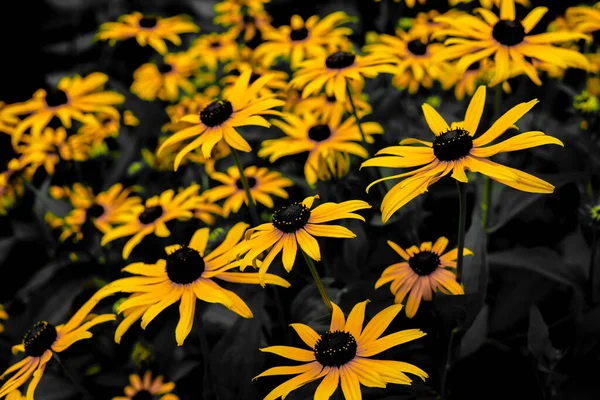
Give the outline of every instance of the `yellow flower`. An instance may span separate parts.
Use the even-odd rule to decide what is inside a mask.
[[[173,102],[179,99],[181,89],[190,96],[195,92],[195,88],[189,79],[198,65],[198,60],[187,53],[171,53],[164,56],[162,64],[158,66],[152,63],[143,64],[134,73],[134,80],[131,86],[131,91],[143,100],[152,101],[158,97],[160,100]]]
[[[404,1],[407,6],[407,7],[412,8],[416,5],[417,1],[417,0],[404,0]],[[418,0],[419,5],[424,5],[426,2],[426,0]],[[394,0],[394,2],[398,3],[401,0]],[[373,0],[376,2],[380,2],[382,0]]]
[[[193,124],[186,122],[180,120],[185,115],[198,113],[212,102],[214,97],[218,96],[221,91],[214,88],[203,93],[196,93],[190,97],[184,97],[176,104],[168,106],[165,109],[171,121],[162,127],[162,132],[174,132],[189,127],[193,126]]]
[[[174,166],[175,171],[187,153],[201,146],[202,154],[209,159],[213,148],[219,141],[224,141],[230,146],[241,151],[250,152],[251,148],[245,139],[237,132],[236,128],[241,126],[254,125],[270,127],[270,123],[259,114],[268,114],[275,115],[279,113],[272,108],[284,105],[283,101],[276,99],[272,96],[256,97],[261,88],[271,79],[270,75],[263,76],[250,85],[251,70],[243,72],[225,99],[214,100],[199,113],[189,114],[179,120],[193,124],[193,125],[177,132],[164,141],[158,151],[159,155],[167,147],[194,137],[199,136],[184,147],[176,156]]]
[[[400,361],[373,359],[371,357],[391,348],[427,335],[418,329],[403,330],[381,337],[401,309],[403,305],[392,305],[377,313],[363,329],[367,300],[355,305],[346,319],[341,309],[332,302],[333,312],[329,329],[321,335],[307,325],[296,323],[290,325],[310,350],[286,346],[273,346],[260,349],[261,351],[278,355],[288,359],[306,363],[301,365],[270,368],[254,378],[278,375],[298,375],[273,389],[263,400],[285,399],[290,392],[310,382],[323,378],[318,386],[314,395],[314,399],[329,399],[340,385],[345,399],[362,399],[361,386],[385,388],[390,383],[410,385],[412,381],[405,373],[416,375],[424,381],[429,376],[426,372],[411,364]]]
[[[584,89],[580,94],[577,94],[574,98],[573,103],[573,107],[577,110],[583,113],[590,114],[597,113],[600,107],[600,102],[597,96],[591,93]]]
[[[493,162],[487,158],[497,154],[530,148],[548,144],[563,145],[561,141],[540,131],[528,131],[496,144],[489,144],[499,137],[538,103],[538,99],[516,105],[504,114],[483,134],[474,138],[477,131],[484,108],[486,96],[486,86],[480,86],[471,100],[465,115],[464,122],[453,122],[450,127],[437,111],[427,104],[422,105],[423,112],[428,125],[435,136],[433,143],[414,139],[406,139],[400,142],[400,146],[385,147],[376,154],[385,156],[372,158],[364,162],[360,167],[410,168],[420,166],[416,170],[379,179],[370,184],[367,189],[379,182],[391,179],[406,178],[394,186],[385,196],[381,205],[382,219],[384,223],[399,209],[417,196],[427,191],[428,187],[446,175],[452,173],[451,177],[460,182],[468,182],[465,170],[482,173],[499,182],[519,190],[536,193],[553,193],[554,186],[536,177],[516,169]],[[419,144],[422,146],[409,146],[412,144]]]
[[[9,317],[3,305],[1,303],[0,305],[0,320],[8,320]],[[4,326],[1,322],[0,325],[0,333],[4,332]]]
[[[494,6],[500,8],[502,0],[479,0],[480,5],[487,9],[492,9]],[[473,0],[449,0],[450,7],[454,7],[461,3],[471,3]],[[527,8],[529,8],[531,5],[529,0],[513,0],[517,3]]]
[[[346,153],[333,150],[319,155],[317,163],[317,168],[315,172],[319,181],[333,181],[340,180],[348,174],[351,165],[349,153]]]
[[[237,35],[235,31],[231,30],[224,33],[211,33],[202,35],[193,41],[188,51],[193,56],[198,58],[202,65],[206,66],[209,71],[216,71],[218,63],[223,63],[237,58],[238,52],[238,45],[235,39]]]
[[[261,157],[268,158],[271,163],[282,157],[308,152],[308,156],[304,166],[304,172],[308,185],[316,184],[319,155],[324,156],[331,150],[345,152],[364,158],[368,156],[367,150],[358,143],[362,139],[354,116],[342,121],[340,112],[331,115],[330,119],[326,120],[313,114],[303,113],[299,116],[294,114],[284,113],[281,120],[271,120],[273,124],[282,130],[287,136],[282,138],[263,141],[262,147],[257,154]],[[367,143],[373,143],[371,135],[384,133],[381,125],[375,122],[366,122],[361,124]]]
[[[11,116],[27,114],[26,118],[19,122],[12,134],[12,142],[14,147],[19,142],[24,132],[30,128],[33,133],[37,134],[43,130],[53,117],[57,117],[65,128],[70,128],[72,124],[72,119],[84,122],[88,113],[105,113],[118,117],[118,112],[114,106],[124,103],[124,96],[118,93],[104,90],[104,86],[108,79],[108,75],[96,72],[88,75],[84,78],[78,75],[71,77],[63,77],[59,82],[56,89],[50,92],[43,89],[37,90],[31,99],[24,102],[8,105],[3,111]]]
[[[590,66],[588,60],[579,52],[554,46],[558,43],[589,38],[584,34],[569,32],[551,32],[536,34],[529,34],[549,9],[545,7],[536,7],[522,20],[516,19],[514,0],[502,0],[499,16],[484,8],[476,9],[479,17],[467,14],[452,17],[440,16],[435,20],[445,24],[449,28],[440,30],[433,36],[455,36],[446,40],[447,47],[435,55],[438,60],[460,59],[457,65],[460,74],[477,61],[494,56],[495,66],[495,74],[489,85],[494,86],[505,81],[509,78],[513,66],[521,70],[537,85],[542,84],[535,67],[526,57],[533,57],[563,68],[573,67],[587,70]]]
[[[587,6],[568,7],[566,11],[566,16],[572,26],[575,32],[588,33],[594,32],[600,30],[600,2],[597,2],[593,7]]]
[[[269,75],[270,77],[269,81],[259,90],[258,95],[260,97],[276,95],[275,96],[281,97],[288,84],[288,74],[282,71],[270,70],[264,67],[257,66],[253,67],[247,64],[238,64],[239,68],[231,69],[226,67],[223,72],[227,74],[221,79],[221,83],[224,87],[222,93],[224,97],[229,96],[229,92],[234,88],[235,83],[243,72],[247,70],[251,70],[250,85],[258,79],[263,76]],[[229,66],[235,65],[233,63],[228,65]]]
[[[463,288],[456,280],[455,272],[445,268],[456,268],[457,248],[443,254],[448,244],[448,238],[441,237],[432,246],[432,242],[423,242],[420,247],[412,246],[405,250],[388,239],[387,244],[405,261],[388,266],[374,285],[376,289],[387,283],[391,283],[390,289],[395,298],[395,303],[402,303],[408,294],[405,312],[408,318],[414,317],[422,300],[431,302],[433,294],[438,290],[445,294],[464,294]],[[462,255],[473,255],[471,251],[465,248]]]
[[[260,7],[249,7],[243,4],[230,2],[228,3],[223,2],[215,5],[215,10],[217,14],[213,20],[213,23],[227,28],[231,28],[237,37],[243,32],[243,41],[248,42],[253,39],[256,35],[272,28],[270,15],[266,13],[261,3]],[[225,3],[228,7],[222,7]]]
[[[347,113],[352,115],[352,104],[347,97],[345,101],[341,101],[332,96],[328,96],[325,94],[318,95],[309,97],[298,102],[294,110],[296,114],[308,113],[318,116],[324,120],[329,120],[334,115]],[[358,89],[355,87],[352,91],[353,93],[352,98],[358,117],[362,118],[372,112],[372,108],[368,102],[368,96],[362,92],[362,86]]]
[[[254,201],[262,204],[268,208],[273,208],[274,204],[270,195],[274,195],[282,198],[287,199],[289,194],[283,188],[293,186],[293,182],[289,179],[282,176],[280,172],[270,171],[266,168],[258,168],[255,166],[250,166],[245,169],[244,174],[248,182],[251,195]],[[203,193],[210,202],[216,202],[222,199],[226,198],[223,207],[223,216],[228,217],[231,212],[237,213],[243,204],[248,202],[240,178],[239,169],[234,166],[227,168],[226,173],[213,171],[209,176],[223,184],[207,190]]]
[[[5,399],[6,400],[26,400],[26,397],[22,395],[20,391],[19,390],[15,390],[13,391],[8,393]]]
[[[171,382],[163,382],[163,376],[159,375],[153,380],[151,371],[146,371],[143,376],[143,378],[136,374],[131,374],[129,377],[130,385],[125,387],[124,392],[126,396],[117,396],[112,398],[112,400],[125,400],[148,399],[156,398],[158,400],[179,400],[178,396],[172,393],[175,387],[175,383]]]
[[[26,354],[25,358],[11,366],[0,375],[0,379],[4,379],[3,384],[0,388],[0,398],[21,387],[31,378],[26,394],[28,400],[33,400],[35,390],[42,377],[48,362],[50,361],[55,353],[61,353],[76,342],[93,337],[89,329],[99,324],[115,320],[115,314],[105,314],[85,319],[97,303],[91,298],[75,313],[67,323],[56,326],[46,321],[39,321],[25,334],[22,344],[13,346],[13,353],[22,352]],[[6,377],[11,374],[10,378]]]
[[[110,114],[103,114],[101,113],[97,115],[88,115],[83,124],[78,131],[78,136],[83,137],[85,141],[95,146],[102,144],[108,137],[117,137],[120,130],[120,118]]]
[[[5,108],[7,104],[0,100],[0,132],[5,133],[12,136],[13,131],[18,123],[20,122],[19,118],[6,112]]]
[[[341,26],[355,19],[344,12],[340,11],[329,14],[321,20],[316,14],[305,21],[298,15],[293,15],[289,26],[285,25],[274,29],[263,32],[263,43],[258,46],[255,51],[255,56],[262,61],[264,66],[271,67],[277,58],[281,57],[289,61],[292,70],[297,69],[300,63],[307,59],[317,57],[324,57],[329,53],[339,50],[346,50],[352,47],[347,37],[352,34],[351,28]]]
[[[351,218],[365,221],[363,217],[352,212],[359,210],[372,208],[368,203],[358,200],[345,201],[341,203],[326,202],[311,210],[314,201],[319,195],[306,197],[302,203],[296,202],[275,211],[272,216],[272,222],[263,224],[249,230],[246,234],[246,240],[232,251],[231,258],[242,255],[241,266],[243,268],[248,265],[256,265],[256,259],[263,252],[270,249],[259,267],[259,274],[260,284],[264,286],[266,273],[274,258],[281,252],[284,267],[289,273],[294,265],[298,245],[305,254],[314,260],[320,261],[321,257],[319,245],[315,237],[352,238],[356,236],[351,230],[339,225],[326,225],[322,223],[345,218]]]
[[[213,281],[213,277],[228,282],[248,284],[258,284],[258,273],[229,272],[238,265],[229,263],[229,251],[239,242],[248,226],[245,222],[239,222],[231,228],[221,244],[211,250],[207,250],[210,232],[208,228],[201,228],[194,233],[188,245],[173,245],[165,248],[167,255],[165,259],[160,259],[155,264],[133,263],[122,270],[139,276],[122,278],[112,282],[97,292],[94,297],[101,299],[119,292],[132,293],[129,297],[117,307],[117,313],[123,313],[125,317],[116,330],[115,341],[119,343],[123,335],[131,325],[141,318],[141,326],[143,330],[155,317],[172,304],[179,302],[180,317],[175,332],[177,344],[181,347],[192,328],[197,299],[210,303],[219,303],[245,318],[252,318],[253,314],[244,301],[233,292],[221,287]],[[290,283],[275,275],[268,274],[264,278],[267,283],[289,288]]]
[[[151,15],[144,15],[139,12],[134,12],[120,17],[117,22],[107,22],[102,24],[96,36],[97,40],[108,40],[110,45],[114,45],[116,41],[120,41],[135,37],[138,44],[143,47],[149,45],[155,49],[159,54],[166,54],[168,50],[165,39],[177,46],[181,45],[180,34],[187,33],[198,32],[199,28],[186,16],[181,15],[167,18],[164,18]]]

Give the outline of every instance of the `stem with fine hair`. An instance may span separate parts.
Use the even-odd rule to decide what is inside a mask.
[[[65,375],[73,384],[79,392],[80,392],[84,399],[92,400],[92,397],[88,391],[84,387],[78,379],[72,374],[70,372],[66,367],[61,361],[60,357],[55,353],[53,353],[53,357],[61,367]]]
[[[351,88],[350,83],[347,79],[346,82],[346,89],[349,101],[350,102],[354,118],[355,118],[361,137],[361,141],[365,141],[365,137],[355,105],[352,96],[352,92]]]
[[[300,251],[302,254],[314,280],[318,290],[321,296],[323,301],[330,312],[334,311],[331,301],[321,280],[318,273],[313,261],[301,248]]]
[[[256,205],[252,196],[249,186],[248,181],[245,175],[244,169],[236,149],[230,146],[231,153],[235,163],[239,171],[240,177],[248,203],[253,224],[255,226],[259,225],[260,220],[259,220],[256,208]]]
[[[466,196],[466,183],[461,182],[457,181],[459,204],[458,239],[457,252],[458,250],[457,259],[457,266],[456,273],[457,281],[460,285],[461,282],[463,269],[463,256],[465,240],[466,218],[467,199]]]

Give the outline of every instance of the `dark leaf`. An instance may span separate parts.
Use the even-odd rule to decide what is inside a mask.
[[[464,257],[463,262],[463,272],[462,281],[466,293],[479,293],[482,299],[485,299],[486,292],[489,275],[489,271],[487,253],[487,235],[481,224],[481,210],[478,206],[473,215],[471,226],[470,226],[465,238],[465,247],[473,252],[473,255]]]
[[[464,334],[461,341],[459,351],[459,358],[464,358],[472,354],[480,348],[486,340],[488,332],[489,322],[489,306],[485,303],[479,312],[479,313],[471,325]]]
[[[433,299],[433,306],[440,318],[447,323],[456,322],[460,325],[465,326],[469,326],[477,315],[481,307],[483,299],[480,293],[473,293],[461,295],[445,295],[438,292]]]
[[[528,348],[541,365],[547,369],[556,361],[556,351],[549,338],[549,330],[537,305],[530,308],[529,318],[528,339]]]

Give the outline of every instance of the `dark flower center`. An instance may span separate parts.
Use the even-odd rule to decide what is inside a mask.
[[[45,100],[48,107],[57,107],[68,103],[68,95],[63,91],[59,89],[54,88],[54,89],[47,91]]]
[[[467,68],[468,71],[474,71],[479,69],[481,65],[480,62],[481,61],[476,61]]]
[[[407,45],[408,50],[412,53],[417,56],[421,56],[426,54],[427,50],[427,44],[419,40],[411,40]]]
[[[170,73],[173,69],[172,65],[167,63],[164,63],[158,67],[158,71],[162,74],[165,74]]]
[[[251,75],[249,82],[250,84],[254,82],[262,76],[261,74],[253,72]]]
[[[241,75],[240,71],[238,69],[234,69],[229,72],[230,75],[239,76]]]
[[[245,24],[254,24],[255,20],[255,18],[251,15],[246,12],[245,14],[244,12],[242,19]]]
[[[355,358],[357,349],[357,343],[355,338],[350,333],[342,331],[326,331],[317,341],[314,348],[314,354],[317,361],[324,366],[334,367],[339,367],[349,362]]]
[[[199,252],[187,246],[182,246],[181,248],[170,254],[166,258],[166,272],[170,281],[177,284],[189,284],[194,282],[200,278],[205,269],[205,262]]]
[[[323,124],[319,124],[314,126],[309,129],[308,133],[308,137],[312,140],[316,142],[320,142],[325,140],[329,138],[331,135],[331,131],[328,125]]]
[[[290,33],[290,39],[293,41],[301,41],[307,38],[309,31],[304,27],[297,29],[292,29]]]
[[[89,218],[97,218],[103,215],[105,211],[104,207],[100,204],[94,203],[93,205],[86,210],[86,216]]]
[[[139,391],[130,399],[133,400],[151,400],[153,399],[153,395],[148,391],[145,389],[143,389]]]
[[[337,100],[335,96],[326,96],[326,99],[328,103],[335,103]]]
[[[433,144],[433,151],[436,158],[441,161],[456,161],[468,155],[473,146],[473,140],[468,131],[459,128],[457,129],[451,130],[435,137]]]
[[[203,124],[209,127],[214,127],[219,125],[223,123],[229,119],[233,112],[232,104],[228,101],[224,100],[217,100],[212,103],[203,109],[200,113],[200,119]]]
[[[155,27],[158,21],[157,17],[153,16],[145,16],[139,20],[139,26],[143,28],[151,28]]]
[[[355,62],[356,55],[348,52],[339,51],[327,57],[325,64],[326,63],[327,68],[334,69],[342,69],[350,66]]]
[[[247,177],[247,181],[248,183],[249,189],[251,189],[255,186],[256,186],[257,181],[256,178],[252,177]],[[243,190],[243,185],[241,179],[237,179],[235,183],[236,187],[241,190]]]
[[[51,349],[52,344],[54,343],[57,337],[57,332],[55,326],[45,321],[39,321],[25,334],[23,341],[25,352],[28,356],[35,357],[41,357],[45,351]]]
[[[151,206],[153,207],[148,207],[140,214],[138,218],[139,222],[145,225],[150,224],[157,220],[157,219],[163,215],[163,208],[160,206]]]
[[[429,275],[436,270],[440,263],[440,259],[438,255],[430,251],[421,251],[410,258],[408,262],[413,271],[417,274],[421,276],[425,276]]]
[[[211,42],[209,46],[210,47],[214,49],[220,48],[221,46],[221,42],[219,41],[213,41],[215,42]]]
[[[505,20],[501,20],[495,24],[492,31],[492,35],[495,40],[501,44],[507,46],[512,46],[516,45],[520,43],[524,40],[525,36],[525,30],[522,24],[518,21]]]
[[[273,213],[272,220],[273,225],[279,230],[286,233],[292,233],[304,227],[307,223],[310,217],[310,210],[301,203],[294,203],[290,205],[279,209]]]

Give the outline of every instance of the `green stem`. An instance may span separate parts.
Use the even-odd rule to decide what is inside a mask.
[[[461,182],[457,181],[458,194],[459,200],[459,221],[458,226],[457,267],[456,271],[457,275],[457,281],[460,285],[462,277],[463,255],[465,238],[466,222],[466,199],[467,201],[466,192],[466,184]]]
[[[481,225],[484,231],[487,230],[490,201],[491,199],[491,181],[489,177],[483,174],[483,194],[481,206],[482,215],[481,218]]]
[[[365,136],[357,112],[352,96],[352,92],[350,84],[350,83],[347,79],[346,84],[346,89],[349,101],[350,102],[354,118],[355,118],[361,137],[361,141],[365,141]]]
[[[62,362],[58,354],[54,353],[53,357],[61,367],[65,375],[73,384],[76,388],[82,395],[84,399],[92,399],[92,397],[88,391],[84,387],[78,379],[73,375],[70,372]]]
[[[321,280],[318,273],[313,261],[301,248],[300,250],[308,266],[315,283],[324,303],[330,312],[332,312],[333,308],[331,304],[331,301]]]
[[[196,309],[195,317],[195,321],[196,329],[200,344],[203,362],[203,379],[202,383],[203,391],[203,398],[207,400],[211,400],[215,397],[213,392],[212,383],[210,375],[210,350],[207,339],[203,324],[202,318],[202,314]]]
[[[454,339],[456,334],[456,330],[452,330],[448,341],[448,345],[446,353],[445,362],[440,379],[440,390],[439,392],[441,400],[446,400],[448,395],[447,390],[447,379],[448,373],[452,367],[453,359],[453,353]]]
[[[251,216],[254,226],[258,226],[260,221],[257,214],[256,205],[252,196],[247,179],[245,175],[244,169],[241,163],[237,150],[231,147],[231,153],[235,163],[239,171],[241,181],[243,186],[250,211]]]

